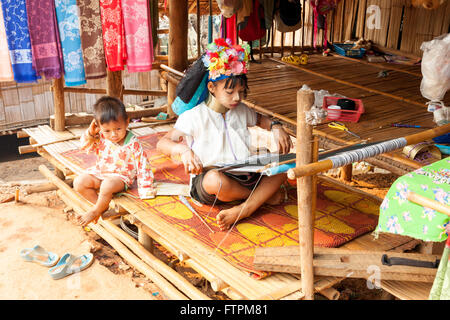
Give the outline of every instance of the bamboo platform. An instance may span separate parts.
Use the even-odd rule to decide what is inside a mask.
[[[259,63],[251,63],[249,75],[249,93],[246,101],[248,106],[262,113],[282,120],[288,127],[295,128],[296,124],[296,92],[304,83],[314,90],[326,90],[331,94],[339,94],[352,98],[362,99],[365,110],[358,123],[346,122],[348,129],[361,137],[373,141],[379,141],[416,133],[423,129],[389,127],[393,123],[406,123],[427,126],[434,126],[432,113],[427,112],[426,101],[420,94],[420,69],[414,66],[407,68],[400,68],[396,65],[392,67],[397,70],[388,70],[388,76],[384,78],[378,77],[380,70],[387,70],[388,64],[379,65],[366,63],[334,56],[310,55],[307,65],[295,66],[276,59],[264,59]],[[400,175],[405,174],[422,166],[417,162],[406,158],[400,151],[384,154],[367,160],[368,162]],[[335,147],[358,142],[356,138],[343,131],[329,128],[326,123],[315,127],[314,133],[319,136],[321,147],[328,149]],[[450,95],[446,94],[445,104],[450,104]],[[291,133],[295,134],[295,129],[291,129]]]
[[[256,280],[252,278],[245,272],[232,265],[214,251],[155,215],[150,214],[143,205],[132,199],[124,197],[114,198],[114,204],[128,211],[127,220],[132,222],[152,238],[210,282],[214,290],[223,292],[232,299],[302,299],[304,295],[301,291],[301,284],[299,275],[283,273],[275,273],[261,280]],[[48,126],[40,126],[24,129],[33,143],[48,144],[38,148],[38,153],[49,160],[54,166],[68,175],[77,175],[83,172],[82,168],[71,162],[60,154],[78,148],[78,139],[69,140],[51,144],[47,143],[61,139],[69,139],[80,135],[87,127],[73,127],[63,132],[55,132]],[[419,241],[406,237],[395,235],[380,235],[379,240],[374,240],[372,234],[367,234],[350,241],[341,247],[352,250],[396,251],[401,252],[411,249],[418,245]],[[315,291],[327,296],[332,286],[340,282],[344,278],[332,277],[316,277],[314,283]],[[170,129],[171,125],[159,125],[155,127],[145,127],[135,128],[143,124],[131,124],[132,132],[138,136],[145,135]]]

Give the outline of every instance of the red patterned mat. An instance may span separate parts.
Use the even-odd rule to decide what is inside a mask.
[[[238,267],[250,272],[257,278],[264,277],[267,273],[254,270],[253,264],[254,251],[256,247],[281,246],[298,245],[297,195],[295,187],[291,187],[288,192],[289,200],[283,204],[275,206],[265,205],[258,209],[251,217],[241,220],[230,232],[223,232],[219,230],[215,218],[219,211],[230,206],[224,205],[212,208],[206,205],[202,205],[189,199],[191,205],[207,222],[215,232],[213,233],[182,203],[178,196],[159,196],[154,199],[142,201],[148,208],[149,214],[155,214],[162,218],[172,225],[214,249],[226,259]],[[319,179],[317,190],[317,196],[314,233],[314,242],[316,246],[331,247],[337,247],[365,233],[374,230],[378,221],[379,203],[372,199],[349,191]],[[188,183],[188,177],[184,172],[182,164],[173,162],[168,156],[162,154],[156,150],[156,143],[163,133],[139,137],[154,170],[155,180],[176,183]],[[61,154],[84,169],[95,164],[95,155],[88,155],[78,149]],[[132,186],[129,191],[132,195],[137,196],[136,187]]]

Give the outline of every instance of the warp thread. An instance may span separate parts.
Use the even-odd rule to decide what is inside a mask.
[[[361,161],[368,158],[391,151],[402,148],[406,146],[407,142],[405,138],[398,138],[391,140],[382,142],[365,147],[355,150],[333,156],[328,158],[333,164],[333,168],[344,166],[351,163]]]

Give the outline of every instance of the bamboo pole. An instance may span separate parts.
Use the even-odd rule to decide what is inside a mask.
[[[320,161],[300,166],[295,166],[297,168],[289,169],[287,173],[289,179],[293,179],[297,178],[301,176],[307,176],[315,174],[324,171],[326,171],[333,168],[333,164],[331,160],[327,159]],[[415,134],[404,137],[406,140],[406,145],[416,144],[418,143],[450,132],[450,123],[445,125],[428,130]]]
[[[188,28],[188,1],[182,0],[169,0],[169,50],[168,57],[169,55],[168,63],[169,67],[178,70],[185,70],[187,67],[188,56],[187,58]],[[172,110],[171,106],[176,97],[176,85],[170,82],[168,84],[168,105],[167,112],[171,118],[175,116],[175,114]]]
[[[168,93],[167,92],[163,90],[150,90],[128,89],[124,89],[123,91],[123,95],[131,95],[152,96],[164,96]],[[107,90],[106,89],[96,88],[83,88],[69,87],[65,87],[63,88],[64,92],[78,93],[91,94],[107,94]]]
[[[201,300],[210,300],[209,297],[202,293],[183,277],[163,262],[154,256],[149,252],[137,241],[115,225],[109,221],[100,221],[101,225],[115,237],[125,244],[129,248],[140,258],[153,269],[172,282],[178,288],[192,299]]]
[[[450,206],[441,203],[435,200],[425,197],[413,192],[409,191],[407,193],[407,199],[410,201],[425,207],[432,209],[450,216]]]
[[[129,235],[119,229],[109,221],[104,221],[100,219],[98,224],[89,223],[89,227],[93,230],[109,243],[118,253],[134,267],[147,276],[162,290],[172,299],[178,299],[185,300],[188,298],[183,294],[163,277],[164,276],[174,284],[186,290],[186,293],[193,299],[210,299],[200,292],[185,279],[169,267],[148,252],[145,248]],[[71,206],[81,212],[88,210],[93,206],[88,201],[82,198],[71,188],[61,180],[54,175],[46,166],[42,165],[38,168],[42,174],[60,189],[61,193],[66,197],[66,204]],[[128,250],[125,245],[132,250]]]
[[[65,109],[64,92],[63,90],[64,86],[63,77],[53,80],[52,90],[53,92],[54,105],[55,127],[55,131],[65,131]]]
[[[299,243],[301,262],[301,276],[302,291],[305,295],[306,300],[314,300],[314,283],[313,260],[313,219],[313,178],[309,176],[307,177],[301,177],[297,179],[297,185],[298,207]],[[313,91],[300,89],[297,93],[297,123],[296,166],[306,165],[312,162],[312,148],[311,144],[312,138],[312,126],[306,123],[305,112],[309,111],[314,103],[314,95]]]

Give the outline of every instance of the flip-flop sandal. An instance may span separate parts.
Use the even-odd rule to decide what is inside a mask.
[[[31,262],[35,262],[47,267],[53,267],[58,261],[59,257],[56,253],[49,252],[42,247],[38,245],[34,246],[36,247],[23,249],[20,253],[21,257],[26,261]]]
[[[80,272],[89,267],[93,262],[93,254],[89,253],[78,256],[74,256],[67,252],[54,267],[49,270],[49,275],[55,280],[60,279],[77,272]],[[73,264],[78,262],[82,262],[77,266],[73,266]]]

